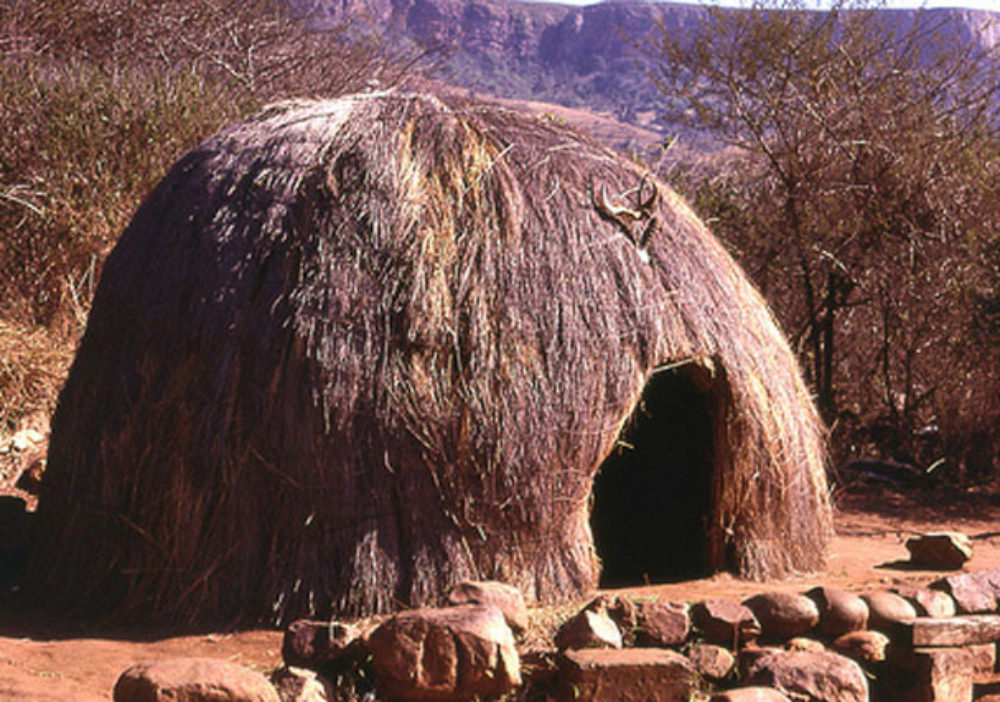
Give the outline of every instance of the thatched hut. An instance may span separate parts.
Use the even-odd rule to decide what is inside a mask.
[[[544,602],[574,596],[597,586],[603,559],[606,584],[635,584],[727,569],[758,579],[818,567],[831,529],[820,427],[790,350],[751,283],[679,198],[639,167],[550,121],[498,109],[405,94],[370,94],[334,100],[283,104],[219,133],[185,156],[146,200],[106,262],[85,335],[55,415],[30,586],[53,605],[177,623],[362,614],[433,602],[454,582],[468,577],[504,579]]]

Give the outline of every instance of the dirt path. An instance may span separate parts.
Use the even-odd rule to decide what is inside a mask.
[[[967,569],[1000,568],[1000,535],[991,535],[1000,529],[1000,499],[988,496],[944,494],[907,496],[881,490],[870,490],[848,494],[838,500],[837,536],[831,547],[829,565],[824,573],[775,583],[749,583],[724,574],[698,581],[629,589],[629,594],[654,595],[673,600],[694,600],[712,597],[740,599],[763,590],[804,591],[818,584],[834,585],[857,591],[887,588],[899,583],[924,583],[941,575],[935,572],[908,570],[900,563],[908,556],[902,542],[914,532],[954,529],[974,537],[975,555]],[[81,637],[69,638],[50,628],[10,624],[13,613],[0,611],[0,700],[107,700],[119,673],[134,662],[163,657],[194,655],[232,660],[264,672],[280,664],[281,632],[253,631],[136,641]]]

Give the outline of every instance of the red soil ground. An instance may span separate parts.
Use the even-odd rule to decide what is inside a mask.
[[[939,577],[940,573],[905,569],[904,539],[916,532],[958,530],[974,537],[975,555],[966,570],[1000,568],[1000,497],[965,493],[912,493],[904,495],[876,487],[852,491],[838,497],[837,536],[831,547],[828,568],[822,573],[775,583],[749,583],[724,574],[698,581],[631,589],[631,594],[658,595],[669,600],[690,601],[712,597],[740,599],[763,590],[804,591],[820,583],[861,591],[885,589],[901,583],[923,583]],[[209,656],[233,661],[267,672],[280,664],[281,632],[262,630],[180,637],[150,638],[143,640],[81,636],[37,621],[23,613],[0,610],[0,700],[107,700],[119,673],[134,662],[172,656]]]

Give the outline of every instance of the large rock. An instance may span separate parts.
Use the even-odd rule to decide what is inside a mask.
[[[712,696],[710,702],[791,702],[788,697],[779,691],[768,687],[745,687],[717,693]]]
[[[771,592],[755,595],[742,603],[752,611],[761,627],[761,638],[773,641],[783,641],[808,632],[818,624],[820,615],[816,602],[804,595],[784,592]]]
[[[830,639],[834,639],[847,633],[866,629],[869,615],[868,604],[859,596],[838,588],[821,586],[810,590],[807,594],[816,604],[820,618],[817,628],[818,633]]]
[[[869,609],[869,628],[889,632],[896,622],[912,619],[918,615],[914,606],[904,598],[896,594],[883,591],[864,594],[863,598]]]
[[[973,698],[974,674],[976,662],[974,654],[966,648],[929,648],[912,650],[904,646],[891,645],[888,650],[887,661],[889,665],[878,678],[879,698],[899,702],[970,702]]]
[[[270,679],[277,692],[281,702],[332,702],[335,698],[335,691],[331,683],[314,671],[303,668],[293,667],[282,667],[273,672]]]
[[[775,646],[759,646],[754,643],[737,651],[737,667],[740,678],[745,680],[749,672],[758,661],[767,656],[772,654],[785,652],[786,649]]]
[[[1000,571],[994,569],[970,573],[958,574],[946,577],[932,583],[932,587],[948,593],[954,599],[958,613],[969,614],[994,612],[997,608],[997,598],[1000,593]]]
[[[334,621],[297,620],[288,626],[285,632],[282,645],[282,656],[286,665],[320,671],[335,669],[344,661],[353,657],[356,653],[360,653],[361,647],[358,642],[361,632],[357,626]]]
[[[494,605],[501,610],[508,624],[514,632],[522,632],[528,628],[528,617],[526,604],[523,595],[519,589],[511,585],[495,581],[464,581],[455,586],[450,592],[448,598],[450,604],[456,606],[464,604]]]
[[[888,636],[882,632],[871,630],[847,632],[833,641],[831,645],[835,651],[864,665],[869,666],[882,662],[886,659],[886,651],[890,641]]]
[[[935,618],[945,618],[954,616],[957,612],[957,607],[954,599],[946,592],[930,588],[919,588],[908,597],[917,606],[918,614]]]
[[[207,658],[174,658],[136,664],[124,671],[116,682],[113,693],[113,702],[280,702],[277,691],[263,675],[231,662]]]
[[[518,655],[514,645],[513,634],[499,609],[491,605],[467,605],[450,608],[414,610],[396,615],[377,628],[367,640],[377,684],[385,697],[398,700],[453,701],[500,695],[521,683]]]
[[[966,562],[972,558],[973,552],[971,542],[965,534],[958,532],[933,532],[912,537],[904,543],[910,554],[910,561],[915,565],[926,569],[939,570],[953,570],[961,568]]]
[[[691,610],[692,622],[707,642],[725,645],[735,651],[755,639],[761,634],[761,626],[753,612],[747,606],[727,600],[705,600],[694,605]]]
[[[916,648],[921,647],[951,647],[994,643],[1000,640],[1000,615],[983,614],[943,618],[932,618],[926,617],[900,622],[895,625],[892,632],[894,641],[902,645]]]
[[[651,702],[687,702],[695,688],[696,677],[691,661],[676,652],[657,648],[634,649],[591,649],[568,651],[563,654],[560,663],[560,700],[641,700]]]
[[[691,618],[688,606],[684,604],[665,603],[658,601],[649,601],[640,603],[638,617],[638,630],[636,638],[638,645],[663,647],[678,646],[686,642],[691,630]]]
[[[733,673],[736,662],[735,656],[725,647],[711,644],[695,644],[688,651],[687,655],[698,673],[707,679],[718,682],[729,678]]]
[[[868,702],[869,689],[864,672],[856,662],[835,653],[781,652],[760,658],[751,668],[747,680],[748,684],[769,686],[778,689],[794,700],[805,702]]]
[[[593,648],[622,648],[623,644],[621,633],[614,621],[606,614],[585,609],[568,619],[557,631],[554,638],[558,650]]]

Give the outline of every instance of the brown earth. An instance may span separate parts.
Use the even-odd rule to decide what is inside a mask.
[[[804,591],[820,583],[861,591],[889,588],[902,583],[923,583],[939,577],[940,573],[907,569],[904,540],[913,533],[948,529],[961,531],[973,537],[974,555],[966,570],[1000,568],[1000,496],[958,491],[898,493],[882,488],[867,488],[848,491],[838,497],[837,536],[831,547],[828,567],[824,573],[764,584],[743,581],[725,574],[702,580],[629,589],[627,593],[644,596],[656,595],[668,600],[691,601],[710,597],[740,599],[765,590]],[[88,636],[70,628],[40,623],[38,617],[0,609],[0,699],[33,700],[107,700],[119,672],[137,661],[174,656],[208,656],[234,661],[265,672],[280,664],[281,632],[264,630],[171,637],[148,636],[124,638]],[[578,606],[532,611],[533,630],[524,641],[524,647],[544,646],[555,624]]]

